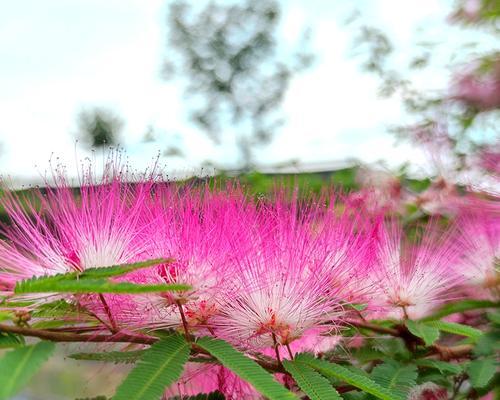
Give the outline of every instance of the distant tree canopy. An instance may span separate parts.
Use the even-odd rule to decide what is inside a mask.
[[[250,167],[252,160],[252,149],[255,145],[268,143],[282,122],[279,110],[292,75],[310,65],[311,57],[306,54],[287,54],[280,48],[277,37],[277,29],[281,13],[278,0],[248,0],[244,2],[211,2],[200,7],[183,0],[176,0],[171,3],[168,15],[169,45],[173,52],[165,64],[165,76],[169,79],[175,77],[185,78],[185,92],[190,98],[190,116],[197,126],[204,130],[217,145],[223,141],[222,132],[229,126],[233,127],[244,167]],[[301,38],[306,41],[307,33]]]
[[[89,147],[98,147],[116,145],[118,141],[119,134],[123,125],[123,120],[111,111],[103,108],[93,108],[93,109],[81,111],[77,117],[79,130],[79,136]]]

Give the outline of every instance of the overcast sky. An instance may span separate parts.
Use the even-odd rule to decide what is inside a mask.
[[[49,159],[57,157],[69,165],[89,154],[74,142],[77,130],[76,116],[83,107],[99,106],[113,109],[125,119],[122,142],[133,165],[141,168],[171,143],[185,150],[186,158],[162,159],[171,171],[196,172],[203,161],[230,162],[236,158],[233,146],[214,146],[206,136],[189,124],[181,87],[175,82],[165,82],[159,73],[166,56],[166,0],[16,0],[0,5],[0,141],[2,145],[0,173],[25,180],[37,176],[47,168]],[[381,159],[393,168],[407,161],[412,162],[417,170],[426,163],[421,153],[407,145],[396,146],[394,138],[386,128],[405,119],[398,100],[382,100],[376,96],[378,80],[360,69],[360,59],[352,58],[352,42],[357,30],[344,24],[350,8],[339,8],[339,3],[321,0],[295,0],[285,2],[281,34],[290,44],[307,24],[313,27],[313,49],[318,56],[314,67],[294,80],[287,93],[283,108],[287,122],[271,144],[258,156],[261,165],[271,165],[293,159],[299,160],[304,164],[357,158],[369,164]],[[363,11],[365,21],[385,29],[400,48],[401,59],[408,59],[415,50],[414,43],[421,37],[436,37],[443,34],[451,1],[427,0],[405,2],[390,0],[352,2]],[[422,86],[446,85],[448,77],[445,69],[436,69],[422,81]],[[142,138],[150,125],[156,130],[157,141],[145,144]]]

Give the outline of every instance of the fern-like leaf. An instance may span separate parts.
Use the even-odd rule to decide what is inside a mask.
[[[150,260],[133,263],[129,263],[110,266],[95,267],[87,269],[82,272],[71,272],[41,277],[37,279],[42,279],[48,282],[54,282],[64,280],[87,279],[100,279],[114,277],[124,275],[133,271],[149,267],[160,264],[171,263],[174,259],[158,258]]]
[[[439,319],[435,321],[430,321],[425,323],[425,325],[433,327],[438,329],[441,331],[461,336],[465,336],[477,340],[483,333],[481,330],[465,325],[457,323],[441,321]]]
[[[307,396],[312,400],[342,400],[338,393],[329,381],[310,367],[297,361],[292,361],[284,360],[283,364],[285,368],[292,376],[298,385]]]
[[[16,283],[15,293],[19,294],[30,293],[119,293],[130,294],[155,292],[178,291],[188,290],[190,286],[179,284],[144,284],[144,285],[127,282],[113,282],[103,279],[56,280],[52,280],[43,276],[42,278],[33,278]]]
[[[10,348],[22,346],[24,345],[24,339],[22,336],[18,336],[14,334],[8,333],[0,332],[0,349],[5,348]]]
[[[433,314],[432,315],[421,320],[422,322],[441,319],[446,316],[453,314],[471,310],[489,308],[500,308],[500,302],[494,302],[486,300],[472,300],[468,299],[457,302],[448,304],[445,305]]]
[[[116,277],[140,269],[163,263],[169,263],[173,261],[172,259],[158,258],[141,262],[117,265],[106,267],[100,267],[90,268],[82,272],[72,272],[48,276],[36,277],[19,282],[16,286],[15,292],[19,293],[56,292],[54,291],[63,292],[65,287],[72,287],[71,282],[85,282],[76,287],[82,288],[79,293],[88,293],[87,289],[83,289],[93,282],[94,286],[98,281],[101,285],[103,282],[110,283],[103,278]],[[94,292],[97,293],[124,293],[119,291],[107,292]],[[57,290],[58,286],[61,289]]]
[[[184,366],[189,357],[190,347],[183,337],[177,334],[174,334],[169,337],[159,341],[146,350],[136,366],[120,385],[117,390],[114,400],[158,400],[166,388],[181,376]]]
[[[54,343],[42,341],[34,345],[21,347],[10,351],[3,356],[0,360],[0,399],[8,399],[22,389],[50,356],[53,352],[55,347]]]
[[[145,261],[133,263],[116,265],[115,266],[90,268],[85,270],[79,274],[79,279],[96,279],[114,277],[123,275],[139,269],[147,268],[155,265],[172,263],[175,260],[164,258],[158,258]]]
[[[416,366],[410,365],[404,366],[396,362],[388,361],[375,367],[372,372],[371,376],[374,381],[395,393],[401,398],[406,398],[410,389],[416,385],[416,381],[418,374]]]
[[[241,353],[234,349],[231,345],[224,341],[207,337],[202,337],[195,343],[217,359],[226,367],[231,370],[237,375],[252,385],[259,392],[271,400],[284,400],[297,399],[295,395],[285,389],[284,387],[274,380],[273,376],[267,372],[259,365]]]
[[[308,354],[303,353],[296,356],[296,360],[307,365],[316,370],[326,377],[338,379],[358,388],[367,393],[371,394],[376,397],[383,400],[403,400],[397,394],[382,386],[365,376],[363,371],[356,372],[354,368],[348,369],[342,366],[328,362],[323,360],[317,359]]]
[[[134,363],[140,359],[144,354],[147,350],[137,350],[135,351],[115,351],[95,353],[77,353],[69,355],[68,357],[77,360],[97,361],[119,363]]]
[[[443,374],[449,373],[450,374],[456,375],[462,372],[463,370],[461,365],[438,360],[426,359],[420,359],[414,361],[417,366],[428,368],[433,368],[439,370]]]

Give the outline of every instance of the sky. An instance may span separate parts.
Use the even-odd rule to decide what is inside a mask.
[[[48,169],[50,160],[71,166],[91,155],[77,140],[76,116],[81,109],[95,106],[113,109],[125,120],[121,143],[131,164],[138,169],[146,166],[170,144],[182,147],[185,158],[159,158],[173,175],[197,173],[205,160],[229,166],[237,161],[233,145],[215,146],[206,135],[188,123],[186,100],[178,82],[163,80],[160,69],[168,56],[166,18],[167,4],[165,0],[18,0],[0,5],[0,173],[23,182],[34,181]],[[352,44],[356,33],[355,26],[345,26],[345,20],[352,11],[352,7],[341,7],[338,2],[319,0],[291,0],[286,3],[279,36],[290,45],[306,25],[312,26],[312,48],[317,56],[314,67],[293,80],[282,105],[286,122],[271,144],[258,153],[258,165],[264,169],[293,160],[300,160],[297,171],[319,164],[342,165],[353,157],[371,165],[381,160],[389,167],[394,168],[409,161],[416,172],[426,171],[426,156],[410,145],[397,142],[387,127],[408,120],[397,99],[381,99],[377,94],[378,80],[360,69],[361,60],[353,56]],[[415,51],[415,39],[425,37],[435,37],[447,32],[445,20],[450,9],[450,1],[428,0],[405,2],[390,0],[359,0],[352,3],[362,10],[364,21],[383,28],[399,48],[402,61]],[[447,84],[447,70],[436,68],[418,83],[422,89]],[[148,127],[154,127],[156,141],[147,143],[143,140]]]

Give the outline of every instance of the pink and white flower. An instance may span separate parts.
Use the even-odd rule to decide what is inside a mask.
[[[373,284],[373,290],[371,304],[380,309],[379,316],[398,319],[419,319],[429,314],[438,306],[457,297],[456,290],[459,284],[463,283],[463,277],[455,271],[453,267],[457,260],[458,252],[456,247],[451,240],[451,236],[438,230],[435,223],[431,223],[423,230],[421,238],[415,244],[405,237],[401,227],[395,222],[382,223],[374,238],[376,249],[376,256],[374,268],[371,277]]]

